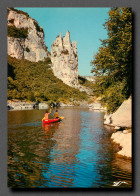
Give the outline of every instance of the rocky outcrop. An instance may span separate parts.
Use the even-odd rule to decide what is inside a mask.
[[[8,8],[8,16],[7,20],[8,26],[8,40],[7,38],[8,44],[8,55],[9,55],[18,59],[23,59],[23,58],[33,62],[37,62],[46,58],[50,56],[45,45],[44,38],[44,32],[42,28],[38,25],[37,21],[28,16],[28,14],[22,11],[11,8]],[[27,31],[25,36],[24,31]],[[21,31],[21,32],[18,31],[22,30]]]
[[[112,134],[111,139],[113,139],[114,142],[119,144],[120,145],[122,149],[118,152],[116,152],[120,155],[128,157],[130,157],[131,159],[132,155],[132,133],[127,130],[123,130],[125,131],[117,131],[117,132]]]
[[[122,104],[115,113],[108,115],[106,114],[104,117],[104,124],[111,126],[113,126],[114,131],[117,130],[116,132],[112,134],[111,139],[113,139],[113,141],[121,146],[121,150],[118,152],[117,152],[119,155],[131,158],[132,156],[132,136],[131,129],[130,129],[132,126],[132,101],[131,96],[130,98],[122,103]]]
[[[66,84],[70,86],[75,87],[78,85],[78,63],[77,46],[76,48],[77,42],[75,42],[71,43],[70,37],[70,33],[71,32],[67,31],[66,35],[62,38],[61,32],[60,34],[53,43],[51,47],[51,56],[52,66],[53,72],[56,77],[60,79]]]
[[[105,115],[104,120],[105,118],[104,124],[113,125],[113,126],[122,127],[131,127],[132,125],[132,101],[131,96],[130,98],[122,103],[122,104],[115,113],[109,115]]]

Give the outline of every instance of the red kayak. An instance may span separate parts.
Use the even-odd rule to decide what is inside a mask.
[[[42,122],[47,124],[52,123],[58,122],[62,119],[61,118],[58,118],[54,119],[42,119]]]

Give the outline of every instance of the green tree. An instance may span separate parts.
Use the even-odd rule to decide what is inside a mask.
[[[97,97],[101,97],[101,103],[106,106],[109,113],[113,112],[120,106],[122,102],[130,96],[132,91],[132,84],[131,80],[132,74],[132,12],[130,8],[111,8],[109,12],[109,17],[105,23],[104,26],[107,31],[108,37],[107,39],[101,41],[102,45],[99,49],[98,53],[95,55],[94,59],[91,63],[92,68],[91,72],[95,74],[95,79],[94,92]]]

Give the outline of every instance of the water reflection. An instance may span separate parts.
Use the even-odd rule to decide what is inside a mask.
[[[103,124],[103,113],[90,111],[85,108],[67,108],[63,109],[59,109],[59,114],[66,117],[63,121],[56,123],[42,125],[41,120],[44,115],[44,110],[16,111],[8,111],[8,125],[9,129],[8,136],[8,186],[11,187],[87,187],[99,188],[102,187],[111,187],[114,181],[121,180],[125,180],[128,182],[127,187],[131,187],[131,171],[119,166],[121,164],[116,159],[116,158],[109,135],[110,133],[105,130]],[[123,161],[121,165],[124,165]]]
[[[100,137],[99,141],[100,147],[98,151],[98,156],[99,156],[97,160],[97,170],[99,171],[100,181],[103,183],[99,186],[103,187],[112,188],[113,183],[116,182],[120,181],[123,182],[125,181],[127,183],[123,183],[119,186],[122,187],[131,187],[132,185],[131,178],[132,180],[131,169],[131,162],[130,160],[126,160],[118,157],[116,153],[119,150],[115,150],[118,149],[115,143],[115,147],[114,144],[110,138],[112,132],[112,128],[108,127],[109,126],[104,126],[102,134],[100,134],[99,139]]]
[[[58,124],[56,125],[58,129],[54,129],[57,131],[55,131],[52,139],[56,141],[56,145],[51,149],[51,156],[52,158],[51,163],[47,171],[44,168],[43,175],[46,180],[47,178],[47,183],[51,177],[51,181],[47,184],[44,182],[46,186],[53,187],[69,187],[74,186],[73,179],[74,181],[75,171],[75,164],[77,163],[76,154],[78,153],[79,149],[79,137],[81,120],[80,117],[80,111],[78,110],[74,110],[65,109],[63,112],[64,117],[65,115],[65,119],[64,121],[59,123],[60,126],[58,128]],[[48,125],[47,128],[49,127]]]
[[[40,175],[42,168],[41,164],[36,163],[41,160],[41,158],[43,155],[44,151],[40,152],[41,151],[40,144],[37,140],[37,134],[38,133],[34,134],[33,129],[28,128],[28,130],[25,130],[19,134],[16,133],[18,132],[15,132],[11,134],[11,131],[9,134],[9,138],[8,145],[9,143],[8,152],[8,174],[9,180],[8,178],[8,183],[10,187],[30,187],[35,183],[36,179],[38,182],[42,180]]]

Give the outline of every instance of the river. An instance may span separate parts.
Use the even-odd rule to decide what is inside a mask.
[[[132,184],[131,164],[130,160],[121,159],[116,156],[114,145],[111,141],[110,136],[111,132],[103,124],[103,113],[98,111],[89,111],[88,108],[80,107],[66,107],[58,110],[60,116],[66,117],[60,122],[43,126],[41,120],[43,118],[45,110],[30,110],[8,111],[8,186],[14,188],[55,188],[108,188],[131,188]],[[123,183],[114,187],[115,182],[119,182],[119,181]]]

